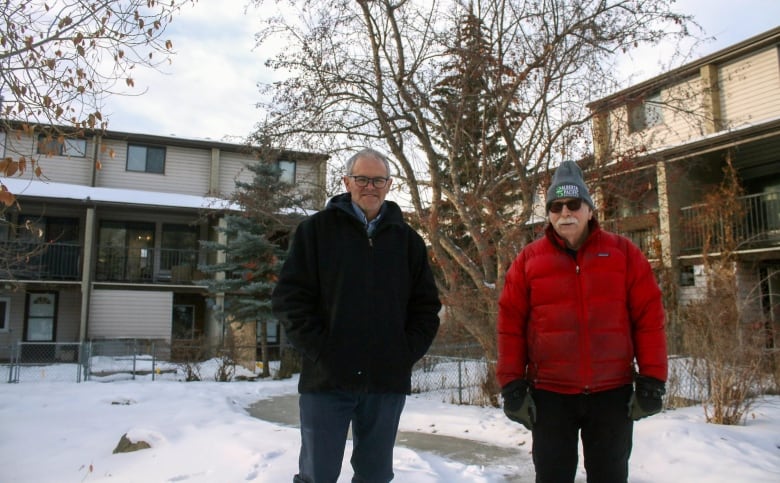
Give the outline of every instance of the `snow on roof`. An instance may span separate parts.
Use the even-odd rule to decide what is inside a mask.
[[[240,211],[240,206],[227,200],[214,197],[124,189],[97,187],[44,181],[25,178],[12,177],[0,179],[10,192],[18,196],[24,196],[54,199],[80,200],[87,202],[99,202],[181,208],[206,209],[220,210],[225,209]]]

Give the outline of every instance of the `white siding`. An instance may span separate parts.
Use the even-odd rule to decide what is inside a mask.
[[[105,147],[109,149],[103,156],[102,168],[98,174],[97,186],[101,187],[131,189],[202,196],[208,192],[208,182],[210,169],[211,155],[211,149],[199,149],[168,146],[159,146],[166,148],[165,174],[126,171],[127,142],[122,141],[108,140]]]
[[[91,157],[92,147],[92,143],[87,142],[87,157],[77,157],[55,156],[50,157],[40,156],[39,163],[43,173],[43,177],[54,182],[83,185],[89,185],[91,182],[91,170],[93,161]]]
[[[737,127],[744,124],[761,122],[771,118],[775,118],[780,110],[780,67],[778,59],[778,51],[777,47],[771,47],[748,57],[723,65],[719,68],[718,79],[721,91],[721,109],[723,118],[729,127]]]
[[[7,322],[7,330],[0,332],[0,346],[7,345],[18,342],[22,337],[23,333],[25,310],[25,305],[26,295],[24,291],[19,290],[17,291],[4,291],[0,292],[0,296],[7,297],[10,299],[10,308],[9,319]]]
[[[253,173],[246,166],[256,161],[243,155],[223,151],[221,154],[218,187],[219,193],[223,196],[229,197],[235,190],[235,185],[237,180],[244,182],[251,183],[253,179]]]
[[[72,184],[89,184],[91,177],[93,144],[91,139],[87,139],[85,157],[65,156],[45,156],[37,153],[37,132],[32,136],[21,131],[16,131],[7,137],[7,144],[5,148],[5,155],[17,160],[22,156],[28,159],[34,159],[41,169],[45,179],[56,182]],[[28,163],[27,169],[31,170],[32,166]]]
[[[134,338],[171,340],[172,312],[173,293],[160,291],[99,290],[93,290],[89,318],[89,338]]]
[[[56,342],[72,342],[80,340],[79,339],[81,304],[81,293],[79,289],[59,291],[58,296],[57,331],[56,338]]]

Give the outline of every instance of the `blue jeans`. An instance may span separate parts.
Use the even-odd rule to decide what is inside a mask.
[[[299,400],[301,427],[301,449],[299,459],[299,471],[293,482],[308,483],[335,483],[339,477],[350,423],[352,427],[353,450],[350,462],[354,471],[353,483],[386,483],[392,480],[394,475],[392,470],[393,452],[400,416],[405,404],[406,395],[392,393],[382,394],[342,391],[301,394]]]

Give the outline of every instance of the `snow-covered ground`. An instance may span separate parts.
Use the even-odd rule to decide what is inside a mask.
[[[15,384],[0,383],[0,481],[26,483],[102,481],[107,482],[226,482],[248,481],[277,483],[291,480],[297,468],[299,438],[298,429],[250,417],[246,409],[258,400],[296,393],[297,379],[245,381],[228,383],[207,381],[208,368],[203,368],[203,382],[180,382],[163,372],[153,382],[149,375],[130,380],[119,376],[79,383],[58,381],[53,375],[58,368],[48,367],[48,376]],[[631,469],[631,482],[780,482],[780,397],[770,396],[757,401],[743,426],[706,425],[701,407],[690,407],[666,412],[636,423]],[[394,453],[396,482],[479,482],[532,481],[531,436],[524,428],[507,420],[499,408],[454,405],[440,396],[417,394],[409,397],[401,421],[401,430],[454,437],[474,441],[475,451],[480,451],[480,442],[516,451],[517,458],[502,458],[498,464],[478,465],[448,459],[431,452],[398,445]],[[133,441],[145,440],[152,448],[129,453],[112,453],[124,433]],[[352,475],[349,460],[351,446],[348,442],[340,483],[350,481]],[[577,481],[585,481],[584,469],[579,469]]]

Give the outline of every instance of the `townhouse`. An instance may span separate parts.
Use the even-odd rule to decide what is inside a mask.
[[[594,155],[593,176],[597,177],[603,224],[632,238],[648,255],[657,266],[671,272],[678,303],[683,304],[700,296],[707,283],[703,268],[703,252],[723,238],[726,232],[736,234],[736,277],[740,297],[743,302],[743,322],[762,320],[771,335],[766,345],[775,348],[780,344],[780,28],[775,28],[668,72],[588,104],[593,115]],[[709,197],[722,184],[728,163],[735,169],[743,191],[738,198],[739,220],[713,220],[711,212],[723,209]]]
[[[218,254],[205,252],[198,241],[218,239],[216,227],[226,210],[238,209],[229,202],[237,180],[251,182],[252,174],[245,166],[258,161],[258,151],[244,144],[110,131],[90,133],[85,136],[52,136],[41,126],[32,131],[9,129],[0,132],[0,159],[35,160],[41,171],[39,178],[28,172],[1,179],[19,202],[4,209],[0,235],[0,305],[0,359],[8,360],[17,342],[24,341],[22,359],[65,360],[77,357],[73,350],[64,350],[52,343],[109,340],[157,341],[169,345],[178,341],[210,340],[218,343],[224,336],[224,322],[215,315],[214,300],[197,281],[205,276],[197,266],[214,262]],[[323,204],[326,170],[325,156],[284,151],[269,154],[282,170],[282,178],[313,195],[312,210]],[[270,338],[278,337],[278,327],[270,327]]]

